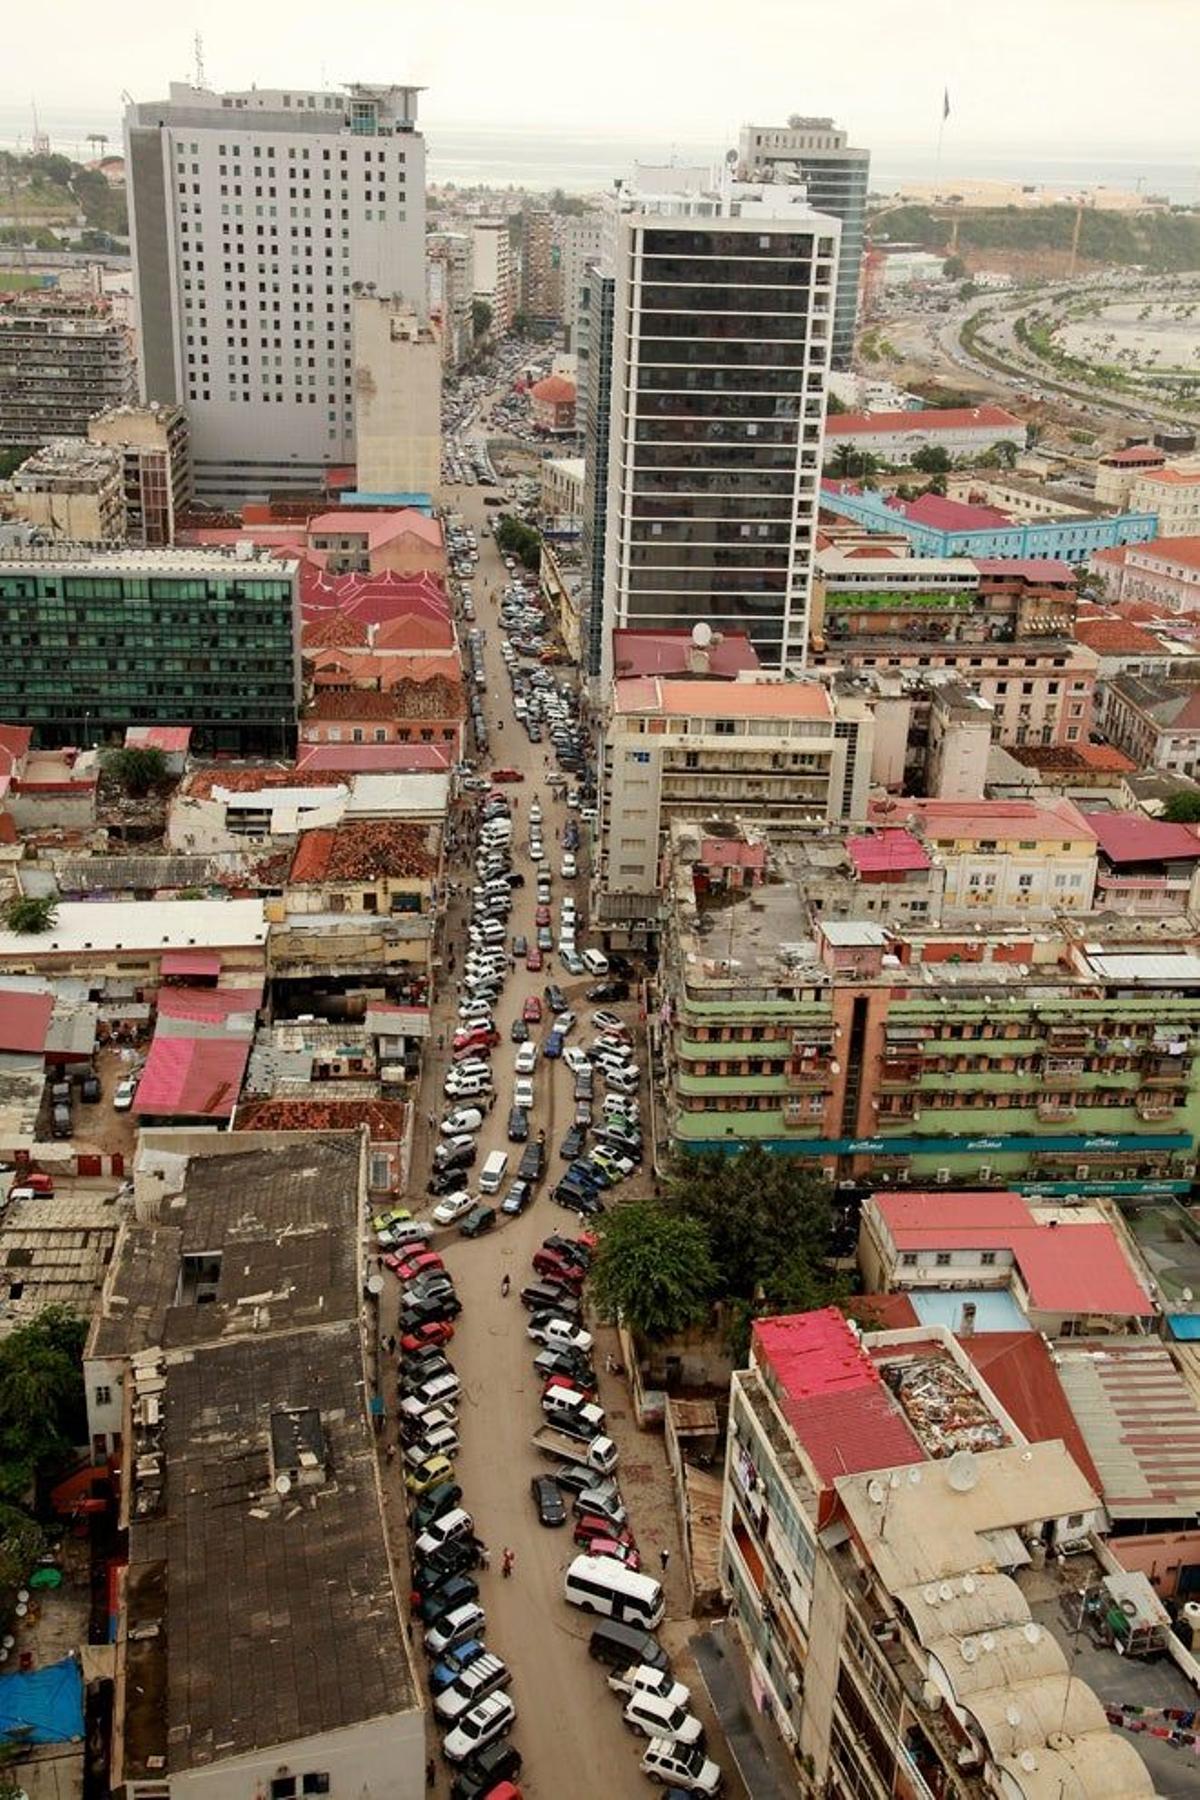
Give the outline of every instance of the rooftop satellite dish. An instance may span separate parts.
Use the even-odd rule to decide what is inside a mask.
[[[713,638],[713,629],[706,621],[699,621],[692,627],[691,640],[693,645],[698,648],[706,648],[710,646]]]
[[[975,1639],[969,1637],[962,1640],[960,1647],[960,1652],[962,1659],[966,1664],[971,1665],[978,1659],[979,1647]]]
[[[902,1485],[902,1476],[898,1471],[894,1471],[890,1474],[888,1485],[892,1491],[898,1490]]]
[[[980,1639],[980,1643],[983,1650],[990,1652],[995,1649],[995,1636],[990,1632],[985,1632]]]
[[[1009,1725],[1015,1728],[1021,1723],[1022,1716],[1019,1708],[1010,1703],[1006,1708],[1005,1716]]]
[[[1193,1291],[1190,1287],[1185,1287],[1182,1291],[1182,1299],[1189,1304],[1194,1298]]]
[[[926,1603],[931,1606],[937,1606],[939,1596],[937,1587],[931,1583],[923,1589],[923,1597]]]
[[[964,1494],[973,1490],[977,1485],[979,1478],[979,1470],[973,1453],[968,1450],[962,1450],[955,1453],[950,1459],[948,1465],[948,1482],[953,1491]]]
[[[954,1598],[953,1586],[948,1582],[941,1582],[939,1589],[939,1595],[941,1600],[948,1602]]]
[[[873,1478],[868,1484],[867,1491],[869,1499],[876,1504],[881,1504],[885,1497],[885,1489],[879,1480]]]
[[[975,1594],[977,1585],[975,1579],[971,1574],[966,1574],[962,1580],[962,1589],[963,1593],[969,1596]]]
[[[1027,1749],[1022,1751],[1018,1759],[1020,1766],[1025,1773],[1034,1773],[1037,1768],[1037,1760],[1032,1751]]]
[[[274,1480],[274,1491],[281,1497],[285,1497],[290,1493],[292,1485],[291,1478],[285,1473],[281,1473]]]
[[[916,1487],[920,1485],[922,1480],[922,1470],[918,1467],[914,1466],[909,1469],[908,1475],[908,1479],[911,1486]]]
[[[1041,1633],[1040,1627],[1033,1621],[1028,1621],[1023,1627],[1023,1634],[1027,1642],[1032,1645],[1036,1645],[1040,1641]]]
[[[368,1293],[374,1296],[378,1296],[383,1290],[385,1284],[382,1276],[376,1272],[371,1275],[366,1283]]]

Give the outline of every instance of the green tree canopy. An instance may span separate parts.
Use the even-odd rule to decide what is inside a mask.
[[[646,1337],[662,1338],[704,1319],[718,1281],[702,1223],[679,1215],[648,1199],[622,1206],[604,1218],[601,1241],[592,1272],[593,1294],[602,1313],[622,1320]]]
[[[1162,818],[1169,822],[1190,824],[1200,822],[1200,793],[1181,791],[1170,796],[1163,807]]]
[[[541,538],[537,530],[508,514],[503,514],[495,527],[495,537],[500,549],[519,558],[526,569],[534,573],[540,568]]]
[[[104,760],[104,770],[128,796],[139,798],[166,784],[169,779],[166,758],[162,750],[155,746],[135,746],[111,752]]]
[[[942,445],[925,445],[913,455],[911,461],[913,467],[924,473],[933,475],[944,474],[952,468],[952,460]]]
[[[490,330],[493,320],[493,311],[488,302],[480,298],[475,298],[472,302],[471,314],[473,334],[476,340],[485,337]]]
[[[19,1501],[38,1478],[51,1476],[61,1468],[73,1447],[86,1439],[86,1411],[82,1375],[82,1353],[87,1324],[63,1307],[48,1308],[0,1342],[0,1498]]]
[[[4,905],[2,914],[5,927],[9,930],[22,935],[33,935],[48,931],[55,922],[57,914],[57,900],[51,896],[16,895],[11,897]]]
[[[873,476],[879,468],[879,461],[874,455],[859,449],[852,444],[843,442],[835,448],[831,461],[832,472],[839,477],[854,479]]]

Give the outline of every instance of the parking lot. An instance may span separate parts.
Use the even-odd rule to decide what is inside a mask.
[[[622,1723],[622,1703],[587,1650],[596,1617],[564,1600],[564,1572],[577,1553],[571,1491],[564,1488],[568,1525],[554,1529],[539,1524],[530,1482],[560,1466],[533,1446],[534,1434],[543,1426],[542,1389],[521,1291],[536,1278],[532,1258],[549,1235],[577,1238],[590,1218],[552,1203],[551,1194],[569,1171],[560,1147],[576,1116],[576,1064],[591,1045],[595,1119],[600,1121],[606,1085],[599,1060],[607,1051],[592,1014],[614,1013],[636,1064],[644,1061],[636,999],[588,999],[589,989],[612,990],[611,979],[584,968],[587,824],[580,825],[574,875],[563,876],[563,835],[584,809],[568,806],[563,788],[551,788],[553,709],[542,708],[541,735],[533,740],[513,709],[513,688],[502,650],[499,607],[511,580],[484,526],[483,493],[459,487],[449,501],[478,537],[478,567],[471,585],[478,631],[475,656],[488,754],[484,769],[505,768],[521,778],[494,784],[507,808],[476,800],[498,822],[494,831],[463,813],[455,830],[476,843],[449,873],[460,892],[451,900],[444,945],[455,966],[439,990],[414,1148],[412,1210],[427,1219],[438,1200],[422,1194],[449,1109],[481,1103],[475,1158],[461,1179],[474,1200],[489,1157],[502,1152],[508,1165],[487,1205],[499,1208],[512,1190],[521,1156],[544,1133],[547,1170],[522,1211],[498,1219],[476,1242],[462,1239],[457,1221],[438,1228],[432,1239],[462,1305],[446,1353],[460,1382],[453,1475],[490,1562],[471,1571],[486,1618],[486,1647],[507,1663],[517,1714],[511,1740],[525,1759],[519,1785],[527,1795],[638,1795],[649,1791],[638,1761],[649,1742]],[[593,1352],[596,1395],[619,1453],[617,1480],[645,1573],[664,1583],[667,1615],[659,1639],[680,1652],[688,1634],[685,1587],[661,1439],[637,1433],[628,1415],[624,1382],[605,1365],[616,1348],[614,1334],[601,1329]],[[501,975],[488,1002],[497,1042],[486,1048],[463,1039],[461,1065],[477,1058],[491,1070],[478,1094],[468,1072],[461,1096],[444,1093],[461,1006],[473,912],[477,939],[475,979]],[[510,822],[511,911],[496,915],[472,897],[487,854],[498,873],[506,840],[505,815]],[[563,1197],[586,1209],[649,1183],[643,1167],[628,1159],[631,1172],[613,1188],[593,1187],[584,1172],[569,1178]],[[713,1753],[728,1768],[697,1674],[678,1654],[673,1676],[687,1684]],[[574,1022],[561,1037],[562,1056],[545,1057],[553,1021],[545,989],[558,985]],[[486,963],[490,938],[507,963],[516,937],[536,952],[539,928],[544,933],[540,968]],[[537,870],[529,849],[532,835],[552,873],[539,927]],[[518,1079],[532,1084],[523,1122],[510,1119]],[[529,1032],[523,1058],[533,1073],[517,1076],[514,1028]],[[623,1101],[645,1114],[645,1088],[635,1080]],[[437,1757],[438,1792],[449,1792],[454,1771]],[[401,1505],[399,1458],[390,1468],[395,1506]],[[530,999],[538,1000],[541,1018],[523,1024]],[[578,1146],[585,1170],[595,1132]],[[501,1573],[504,1550],[512,1552],[512,1577]],[[528,1136],[510,1142],[510,1124],[523,1126]],[[613,1072],[629,1065],[629,1054],[608,1061]],[[567,967],[561,960],[563,925],[567,923]],[[613,1074],[614,1091],[631,1083]],[[495,916],[504,929],[483,928]]]

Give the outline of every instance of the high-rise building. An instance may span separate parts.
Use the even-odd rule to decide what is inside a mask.
[[[427,240],[428,303],[430,314],[439,320],[441,326],[442,361],[447,368],[458,369],[471,351],[473,340],[471,313],[474,294],[472,237],[467,233],[443,231],[430,234]]]
[[[39,447],[58,437],[86,437],[89,417],[110,407],[126,404],[137,396],[137,376],[131,334],[104,300],[51,292],[23,294],[0,303],[0,447]]]
[[[849,146],[846,132],[836,127],[831,119],[791,116],[786,127],[744,126],[739,134],[739,173],[743,179],[782,180],[791,177],[804,183],[811,205],[841,221],[840,255],[832,349],[832,366],[837,369],[849,368],[852,358],[864,237],[870,151]]]
[[[561,314],[568,350],[578,350],[577,335],[583,291],[589,266],[599,256],[601,236],[601,215],[597,210],[579,216],[566,218],[560,222],[562,304]]]
[[[91,443],[119,448],[123,456],[127,540],[134,543],[156,548],[174,543],[177,519],[193,498],[189,424],[184,407],[153,404],[143,407],[127,406],[106,411],[89,421],[88,436]]]
[[[577,424],[584,430],[586,446],[581,547],[581,647],[583,667],[590,676],[599,677],[603,660],[604,624],[604,577],[607,528],[608,464],[611,417],[611,378],[614,298],[615,284],[612,276],[593,263],[586,270],[578,319],[578,345]]]
[[[765,667],[777,669],[804,661],[837,258],[838,222],[812,210],[800,186],[738,183],[724,170],[718,187],[690,170],[639,170],[634,184],[616,193],[607,212],[600,267],[614,281],[607,451],[598,442],[605,423],[589,400],[587,423],[594,467],[607,456],[602,590],[592,592],[592,608],[602,601],[599,673],[607,673],[613,627],[672,629],[706,621],[715,631],[747,631]],[[593,392],[599,375],[589,346],[589,383]]]
[[[523,212],[521,220],[521,310],[532,319],[547,323],[555,323],[561,317],[563,298],[560,244],[558,240],[555,217],[547,206],[533,206]]]
[[[516,312],[516,273],[510,242],[508,219],[503,218],[476,221],[473,226],[473,297],[487,305],[491,313],[491,330],[500,336],[510,329]]]
[[[417,88],[355,84],[340,92],[264,90],[228,94],[172,83],[169,100],[131,104],[125,117],[131,224],[145,398],[186,404],[191,417],[197,496],[211,502],[321,491],[328,466],[352,460],[354,440],[352,300],[356,284],[401,297],[425,311],[425,143],[416,128]]]
[[[122,456],[117,450],[75,438],[53,440],[26,459],[12,475],[12,508],[15,517],[56,538],[115,543],[125,541],[127,529]]]
[[[49,548],[0,551],[0,719],[35,727],[42,744],[93,744],[121,736],[130,724],[190,725],[194,749],[286,756],[294,744],[300,690],[298,564],[258,551],[196,549],[108,550],[60,543]]]
[[[403,504],[419,503],[437,494],[441,470],[441,335],[406,304],[377,295],[357,295],[354,304],[354,331],[357,488],[362,495],[404,496]]]

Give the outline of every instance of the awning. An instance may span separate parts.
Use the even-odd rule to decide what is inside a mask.
[[[979,1537],[988,1547],[997,1566],[1003,1570],[1028,1565],[1031,1561],[1030,1552],[1019,1532],[1011,1528],[1000,1528],[978,1533]]]
[[[182,950],[163,954],[160,966],[162,976],[193,976],[202,975],[217,978],[221,973],[222,961],[220,953],[200,950]]]

